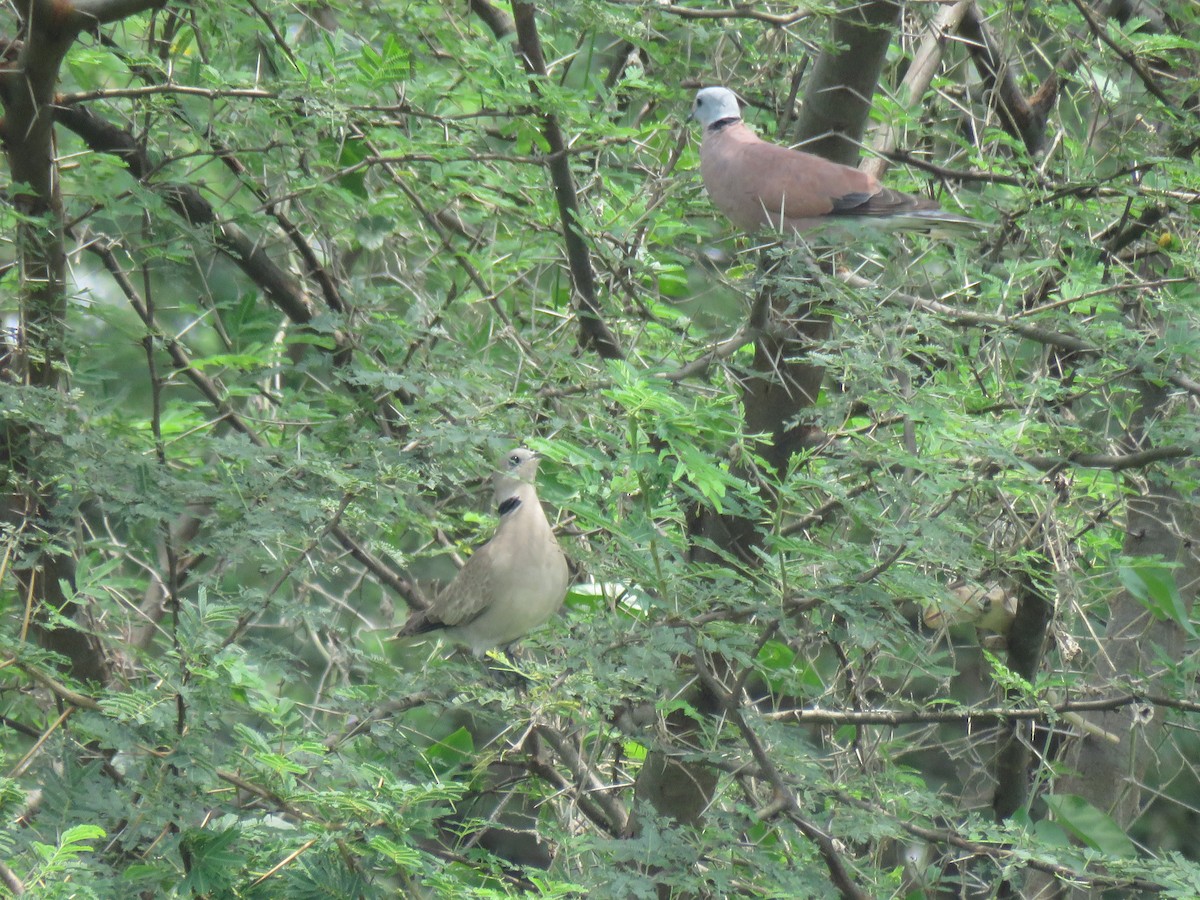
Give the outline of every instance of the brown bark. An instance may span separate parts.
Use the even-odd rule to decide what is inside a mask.
[[[1034,682],[1041,667],[1054,615],[1054,605],[1046,590],[1051,581],[1052,571],[1041,572],[1037,578],[1028,571],[1023,574],[1018,590],[1018,603],[1016,616],[1007,634],[1008,668],[1030,683]],[[993,811],[998,821],[1003,821],[1028,804],[1030,781],[1028,775],[1035,736],[1040,733],[1033,722],[1009,719],[1004,722],[999,736],[995,770],[996,786],[993,796]],[[1013,689],[1007,692],[1007,700],[1015,705],[1024,700],[1023,692]]]
[[[847,10],[833,20],[826,48],[819,56],[805,93],[805,102],[796,126],[797,140],[803,143],[804,150],[846,165],[856,165],[859,155],[859,144],[891,39],[901,13],[901,6],[893,0],[872,0]]]
[[[294,324],[307,324],[317,312],[302,285],[275,261],[270,250],[260,238],[248,234],[235,224],[221,220],[212,206],[195,187],[186,184],[161,183],[150,186],[163,197],[168,207],[193,227],[203,227],[212,229],[214,242],[267,296]],[[133,177],[146,181],[154,169],[153,161],[132,134],[107,122],[86,110],[75,107],[57,109],[57,120],[81,137],[94,152],[114,155],[123,161]]]

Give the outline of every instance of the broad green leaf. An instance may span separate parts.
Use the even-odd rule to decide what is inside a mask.
[[[1051,794],[1044,797],[1044,801],[1054,816],[1056,822],[1089,847],[1110,856],[1131,858],[1136,856],[1136,848],[1126,833],[1107,815],[1079,796],[1067,794]]]
[[[1174,575],[1175,567],[1167,565],[1159,558],[1139,558],[1125,557],[1118,565],[1118,574],[1122,583],[1132,596],[1144,605],[1157,619],[1173,621],[1194,637],[1198,636],[1189,617],[1186,605],[1176,583]]]

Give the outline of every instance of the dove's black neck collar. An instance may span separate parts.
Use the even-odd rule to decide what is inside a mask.
[[[708,126],[708,131],[712,133],[718,132],[729,126],[742,121],[740,117],[732,116],[720,119],[713,122]]]
[[[504,517],[518,508],[522,502],[519,496],[511,496],[500,503],[498,510],[500,516]]]

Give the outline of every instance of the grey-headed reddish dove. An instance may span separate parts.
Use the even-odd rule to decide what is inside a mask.
[[[724,87],[706,87],[697,92],[691,115],[704,127],[700,153],[702,178],[712,202],[737,226],[752,233],[761,229],[811,231],[835,221],[844,226],[870,221],[895,230],[975,231],[986,227],[973,219],[943,210],[935,201],[887,189],[872,175],[821,157],[761,140],[742,120],[736,94]]]

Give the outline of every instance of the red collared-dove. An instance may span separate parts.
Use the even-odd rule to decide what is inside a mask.
[[[557,612],[566,594],[569,577],[568,564],[540,504],[534,483],[540,455],[521,447],[507,452],[493,475],[494,498],[501,518],[494,537],[474,552],[452,581],[440,592],[428,609],[412,614],[398,635],[408,636],[444,628],[447,638],[468,646],[477,657],[492,648],[508,646],[548,620]]]
[[[806,232],[835,221],[844,226],[859,222],[876,222],[894,230],[980,230],[983,223],[941,209],[935,201],[898,192],[882,186],[874,176],[811,154],[763,141],[743,122],[735,93],[724,87],[706,87],[697,92],[691,115],[704,127],[700,153],[702,179],[711,200],[737,227],[753,232],[765,228]]]

